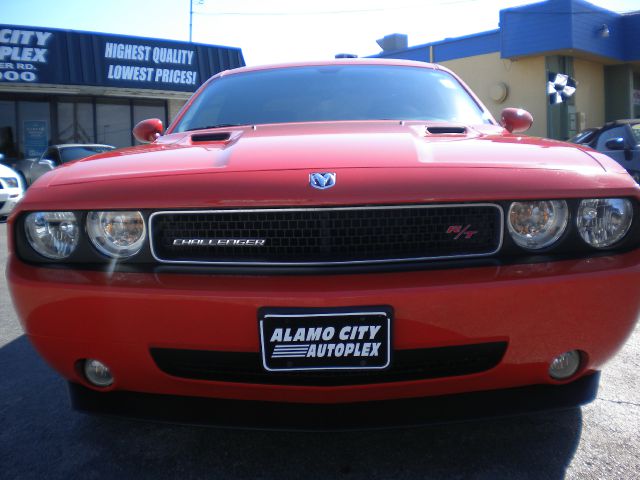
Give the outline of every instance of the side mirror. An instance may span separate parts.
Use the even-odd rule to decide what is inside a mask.
[[[624,150],[626,146],[625,143],[624,138],[620,137],[618,138],[612,138],[605,142],[605,145],[606,149],[611,150]]]
[[[153,119],[147,119],[140,122],[134,127],[133,132],[134,137],[141,143],[150,143],[156,140],[162,134],[163,130],[163,125],[160,119],[155,118]]]
[[[42,159],[38,161],[39,166],[40,165],[45,166],[52,170],[56,168],[57,165],[56,164],[53,160],[49,159]]]
[[[501,113],[501,125],[511,133],[516,133],[523,132],[529,129],[533,122],[533,117],[528,111],[516,108],[505,108]]]

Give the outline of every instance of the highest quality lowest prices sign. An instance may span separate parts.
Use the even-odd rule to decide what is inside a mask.
[[[106,66],[106,79],[115,82],[136,82],[150,84],[167,84],[191,86],[197,86],[198,76],[195,67],[195,52],[187,48],[176,48],[139,43],[119,43],[106,41],[104,45],[104,55]]]

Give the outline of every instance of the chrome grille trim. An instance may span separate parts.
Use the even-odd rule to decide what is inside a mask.
[[[152,213],[149,217],[149,238],[151,254],[156,261],[165,264],[202,265],[218,266],[295,267],[366,265],[413,262],[439,260],[452,260],[489,257],[499,252],[502,247],[504,238],[504,210],[500,205],[493,203],[451,203],[447,204],[405,205],[362,206],[346,207],[309,207],[242,209],[191,210],[165,210]],[[499,212],[499,233],[498,244],[495,250],[488,253],[425,257],[399,258],[345,261],[303,262],[271,262],[239,261],[173,260],[160,258],[155,251],[154,245],[153,218],[162,215],[236,213],[285,212],[334,211],[357,210],[423,209],[452,208],[450,207],[493,207]]]

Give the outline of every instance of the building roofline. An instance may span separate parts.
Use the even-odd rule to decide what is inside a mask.
[[[547,8],[545,12],[540,12],[540,14],[567,14],[569,15],[577,13],[584,14],[584,13],[591,14],[595,11],[602,13],[613,14],[621,16],[622,14],[594,4],[584,0],[565,0],[563,7],[570,3],[571,9],[568,10],[563,8],[556,10],[551,10]],[[544,8],[548,6],[552,8],[556,6],[552,3],[559,4],[558,0],[544,0],[538,2],[505,8],[500,10],[500,13],[509,13],[513,12],[517,13],[521,10],[529,12],[537,7],[541,7]],[[576,4],[580,7],[584,8],[586,10],[576,12],[573,8]]]
[[[449,37],[439,40],[409,47],[405,49],[383,52],[366,57],[367,58],[375,57],[380,58],[384,58],[389,55],[421,49],[428,47],[458,42],[481,37],[488,36],[501,33],[499,28],[497,29],[489,30],[457,37]]]
[[[137,35],[133,35],[82,30],[69,29],[53,27],[17,24],[0,22],[0,26],[9,27],[18,27],[33,30],[42,30],[90,35],[96,35],[108,37],[120,37],[129,38],[137,40],[146,40],[170,43],[179,43],[191,46],[197,47],[220,48],[241,51],[241,47],[235,47],[223,45],[199,43],[182,40],[153,37],[145,37]]]
[[[547,0],[500,10],[500,27],[496,29],[426,43],[399,50],[381,52],[370,56],[380,58],[402,58],[440,62],[495,52],[499,52],[502,59],[544,55],[557,51],[576,51],[612,62],[637,62],[640,58],[640,50],[637,45],[640,38],[640,11],[620,13],[594,5],[584,0]]]

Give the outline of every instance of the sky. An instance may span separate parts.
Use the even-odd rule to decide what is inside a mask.
[[[375,40],[392,33],[407,33],[411,46],[498,28],[500,9],[536,2],[524,0],[327,0],[320,2],[281,0],[193,0],[192,41],[199,43],[241,47],[248,66],[291,61],[332,59],[336,53],[350,53],[365,56],[381,52]],[[190,0],[55,0],[0,0],[0,22],[5,24],[47,27],[189,41]],[[640,0],[592,0],[593,4],[618,12],[640,11]]]

